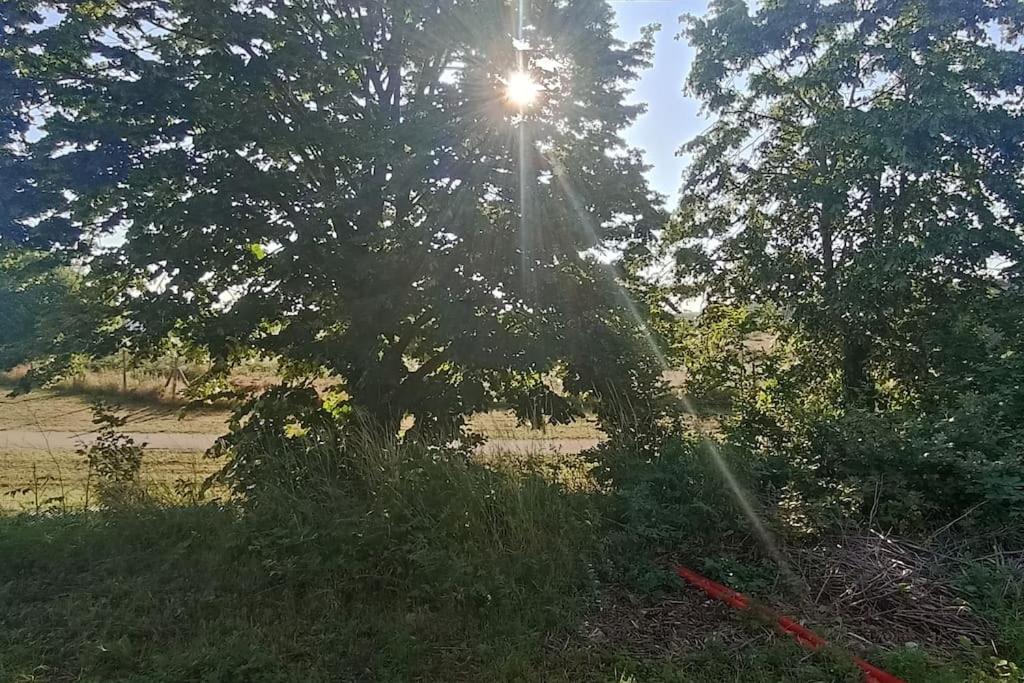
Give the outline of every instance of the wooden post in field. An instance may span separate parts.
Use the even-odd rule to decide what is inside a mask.
[[[175,352],[173,358],[173,366],[171,371],[172,385],[172,400],[176,399],[177,391],[177,383],[179,371],[178,356],[177,352]]]
[[[127,350],[123,348],[121,353],[122,377],[122,393],[127,395]]]

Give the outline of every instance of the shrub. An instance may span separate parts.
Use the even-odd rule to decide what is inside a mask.
[[[93,422],[97,427],[97,438],[89,445],[78,448],[78,453],[86,459],[90,477],[95,474],[97,498],[103,507],[121,507],[142,501],[146,496],[139,479],[145,445],[137,443],[132,437],[121,432],[126,423],[126,418],[117,415],[114,408],[102,402],[93,405]]]
[[[647,448],[615,441],[599,446],[590,453],[599,463],[594,472],[603,493],[601,497],[606,529],[606,567],[615,579],[622,580],[642,590],[671,585],[671,578],[663,566],[652,564],[651,560],[665,554],[690,558],[701,557],[711,550],[716,553],[724,546],[738,546],[752,531],[737,496],[723,473],[728,471],[756,510],[758,504],[753,496],[754,469],[752,461],[739,459],[713,442],[690,435],[665,436],[660,444]]]
[[[974,532],[999,533],[1024,516],[1024,425],[1021,421],[1023,369],[1008,322],[995,332],[973,323],[966,333],[928,341],[933,375],[930,383],[884,363],[875,368],[875,385],[856,401],[842,393],[833,352],[804,338],[788,321],[766,310],[711,307],[701,318],[687,341],[688,390],[699,400],[709,398],[728,409],[719,418],[725,450],[756,464],[757,485],[765,502],[792,531],[816,534],[835,527],[869,524],[892,532],[917,534],[931,533],[955,521]],[[772,336],[772,344],[752,349],[751,339]]]
[[[468,450],[404,442],[368,427],[343,411],[329,410],[311,388],[274,389],[245,408],[247,415],[217,447],[231,459],[222,474],[241,503],[252,546],[272,574],[311,581],[325,578],[343,582],[352,593],[411,599],[438,609],[445,605],[490,606],[497,614],[523,601],[545,601],[553,607],[590,588],[589,563],[593,555],[595,517],[585,496],[569,492],[529,467],[517,470],[486,467],[473,461]]]
[[[756,405],[743,405],[728,424],[725,440],[734,448],[763,463],[760,472],[762,490],[773,492],[773,505],[794,530],[818,532],[834,526],[867,525],[896,533],[925,534],[955,522],[975,532],[1000,532],[1024,517],[1024,431],[1012,416],[998,410],[993,396],[965,395],[956,404],[925,409],[911,406],[885,411],[851,407],[841,412],[811,411],[775,400]]]
[[[584,589],[592,550],[592,516],[583,498],[573,495],[533,473],[498,472],[476,464],[459,451],[410,445],[364,442],[362,450],[327,451],[300,441],[287,456],[292,464],[310,461],[307,471],[326,471],[322,463],[338,460],[344,462],[331,474],[301,490],[288,484],[249,513],[254,545],[260,548],[271,571],[283,574],[298,570],[306,576],[323,572],[348,576],[354,590],[406,596],[437,606],[452,602],[479,606],[535,599],[539,594],[557,602],[558,596]]]

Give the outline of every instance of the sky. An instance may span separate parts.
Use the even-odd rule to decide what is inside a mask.
[[[693,51],[684,40],[676,38],[680,31],[679,17],[685,13],[702,14],[707,10],[707,0],[611,0],[619,27],[617,33],[620,39],[630,41],[639,39],[642,26],[654,23],[662,25],[656,36],[654,64],[652,68],[644,72],[631,100],[647,103],[648,109],[626,133],[627,144],[644,150],[646,162],[654,167],[647,174],[653,188],[668,198],[668,206],[673,207],[679,191],[684,160],[676,154],[682,145],[706,128],[708,120],[701,116],[699,102],[683,93],[684,82],[693,58]]]

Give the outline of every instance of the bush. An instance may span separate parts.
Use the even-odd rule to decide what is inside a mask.
[[[115,408],[99,401],[92,407],[94,423],[97,429],[97,436],[94,442],[79,449],[78,453],[85,458],[91,479],[95,474],[97,498],[102,506],[110,508],[123,507],[142,502],[146,495],[139,479],[145,445],[136,443],[134,439],[120,431],[126,425],[126,418],[116,415]]]
[[[593,512],[582,494],[572,494],[531,469],[497,470],[473,462],[468,451],[402,441],[366,426],[343,411],[330,411],[312,389],[280,387],[242,408],[247,415],[217,447],[231,459],[222,474],[241,503],[252,546],[272,574],[316,582],[318,576],[344,581],[352,592],[411,599],[439,608],[445,605],[490,606],[496,615],[523,602],[540,600],[552,610],[590,588],[589,563],[594,554]]]
[[[636,448],[634,444],[611,442],[598,447],[591,452],[599,463],[594,472],[603,493],[601,498],[606,527],[606,565],[614,578],[645,590],[671,586],[671,576],[662,565],[652,563],[653,559],[666,555],[693,559],[721,552],[722,547],[737,547],[753,532],[739,500],[723,474],[726,468],[756,510],[753,461],[738,458],[711,441],[691,435],[665,436],[660,444],[649,448]]]
[[[943,413],[915,410],[879,414],[853,409],[834,422],[818,426],[822,447],[835,460],[830,477],[846,486],[855,505],[852,510],[858,521],[869,521],[882,528],[906,532],[927,532],[955,522],[974,532],[1001,531],[1004,527],[1017,528],[1024,517],[1024,429],[1002,419],[987,396],[967,396]]]
[[[299,440],[290,453],[277,453],[294,464],[309,460],[307,471],[327,472],[324,462],[342,461],[333,473],[300,489],[288,484],[248,514],[255,544],[274,573],[297,572],[306,576],[324,573],[349,576],[354,590],[408,596],[436,606],[448,603],[483,605],[536,599],[540,594],[556,602],[566,594],[586,589],[588,560],[592,557],[592,517],[585,500],[530,472],[498,472],[476,464],[459,451],[421,446],[365,442],[362,450],[327,451]]]
[[[761,490],[772,492],[772,504],[792,530],[816,533],[832,528],[866,525],[901,534],[928,534],[954,522],[975,533],[1001,533],[1024,517],[1024,430],[1015,424],[1016,420],[999,411],[992,396],[967,395],[955,405],[928,409],[912,406],[885,412],[853,407],[841,412],[808,410],[776,400],[741,407],[727,427],[726,442],[760,462]]]
[[[695,398],[727,406],[719,418],[724,449],[753,464],[762,500],[791,531],[814,534],[841,527],[869,525],[902,534],[928,534],[955,522],[975,533],[1000,534],[1008,527],[1018,528],[1024,512],[1024,394],[1021,389],[1024,372],[1010,321],[990,330],[961,312],[966,331],[927,341],[930,372],[910,373],[893,364],[874,367],[874,385],[856,400],[842,391],[833,350],[805,338],[790,322],[766,309],[738,309],[720,306],[708,308],[686,340],[687,388]],[[770,338],[771,344],[751,343]]]

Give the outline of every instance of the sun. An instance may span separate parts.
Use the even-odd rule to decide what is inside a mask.
[[[522,71],[516,71],[510,74],[506,82],[506,99],[512,104],[520,108],[527,108],[535,103],[539,95],[541,87],[528,72]]]

